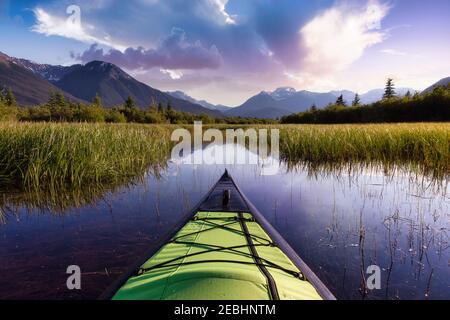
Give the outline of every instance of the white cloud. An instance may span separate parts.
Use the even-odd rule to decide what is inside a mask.
[[[399,56],[407,56],[408,54],[404,52],[399,51],[395,49],[384,49],[379,52],[390,55]]]
[[[345,6],[336,6],[328,10],[317,16],[303,27],[300,31],[303,47],[306,52],[303,62],[304,70],[311,73],[324,74],[342,71],[361,57],[366,49],[385,40],[386,34],[380,29],[382,19],[388,14],[389,7],[376,1],[369,1],[364,7],[356,9]]]
[[[228,24],[234,24],[236,23],[233,17],[228,14],[225,9],[226,5],[228,2],[228,0],[210,0],[217,8],[222,16],[225,18],[225,23]]]
[[[305,90],[309,90],[313,91],[324,92],[331,90],[337,89],[341,89],[338,83],[333,75],[317,77],[316,75],[304,72],[300,74],[285,71],[284,74],[289,80],[293,81],[293,85],[297,86]]]
[[[380,50],[380,52],[385,54],[395,56],[402,57],[419,58],[420,56],[420,54],[409,53],[397,50],[398,49],[391,49],[387,48],[389,49],[384,49]]]
[[[35,32],[43,34],[47,36],[59,36],[91,44],[96,43],[108,46],[122,51],[126,49],[126,47],[112,42],[109,36],[98,37],[92,34],[95,28],[89,25],[85,25],[81,20],[81,13],[75,5],[71,10],[68,10],[68,16],[63,18],[52,15],[43,9],[38,7],[33,9],[36,19],[36,24],[32,26],[31,30]]]
[[[160,72],[164,74],[169,75],[173,80],[177,80],[182,78],[184,73],[179,70],[161,69],[160,68]]]
[[[226,11],[226,6],[229,0],[202,0],[198,1],[192,5],[195,9],[194,10],[198,16],[204,18],[202,19],[207,19],[215,23],[223,25],[224,24],[233,25],[231,24],[236,24],[235,17],[230,15]]]

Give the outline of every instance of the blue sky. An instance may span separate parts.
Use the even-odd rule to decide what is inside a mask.
[[[343,89],[361,92],[381,87],[387,77],[394,77],[398,86],[422,89],[444,77],[450,76],[450,51],[449,30],[450,0],[423,1],[419,0],[188,0],[132,0],[126,1],[104,0],[79,1],[73,0],[44,1],[30,0],[16,1],[0,0],[0,51],[13,56],[26,58],[42,63],[61,64],[84,63],[94,59],[110,61],[117,64],[143,82],[163,90],[182,90],[197,98],[233,106],[242,103],[250,96],[263,90],[270,91],[282,86],[289,86],[301,90],[325,91]]]

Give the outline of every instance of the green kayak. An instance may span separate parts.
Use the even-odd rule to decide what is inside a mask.
[[[164,239],[104,293],[101,298],[119,300],[310,300],[335,299],[333,295],[271,225],[267,221],[248,200],[226,171],[217,183],[188,216]]]

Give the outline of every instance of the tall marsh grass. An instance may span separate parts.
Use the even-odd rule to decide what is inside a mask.
[[[379,164],[387,168],[402,167],[441,179],[450,175],[450,123],[430,123],[428,124],[392,124],[370,125],[296,125],[280,127],[280,152],[283,160],[291,164],[304,161],[312,166],[326,165]]]
[[[171,150],[170,133],[178,126],[172,125],[104,124],[67,124],[0,122],[0,186],[14,187],[21,189],[41,191],[65,188],[79,189],[98,184],[106,184],[115,185],[146,171],[151,166],[157,167],[166,163]],[[290,164],[307,163],[312,167],[323,165],[381,164],[386,168],[401,166],[440,178],[447,177],[450,173],[450,124],[446,123],[428,124],[339,125],[275,125],[243,126],[245,128],[280,128],[280,153],[283,160]],[[219,126],[220,129],[242,126]]]
[[[97,184],[115,184],[135,176],[145,171],[151,166],[158,166],[164,163],[170,151],[170,130],[165,126],[123,125],[99,124],[70,124],[24,123],[7,122],[0,124],[0,185],[14,186],[18,189],[41,191],[63,189],[67,188],[78,189]]]

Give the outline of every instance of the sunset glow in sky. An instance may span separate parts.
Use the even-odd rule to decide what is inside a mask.
[[[78,1],[74,0],[42,1],[31,0],[17,1],[0,0],[0,51],[12,56],[30,59],[40,63],[63,64],[84,63],[95,59],[113,62],[141,81],[161,90],[181,90],[196,98],[232,106],[239,105],[251,96],[263,90],[270,91],[278,87],[290,86],[300,90],[325,91],[345,89],[360,92],[382,87],[387,77],[394,77],[397,85],[422,90],[442,78],[450,76],[450,1],[446,0],[253,0],[136,0],[125,1],[105,0]],[[80,6],[79,20],[76,11],[72,5]]]

